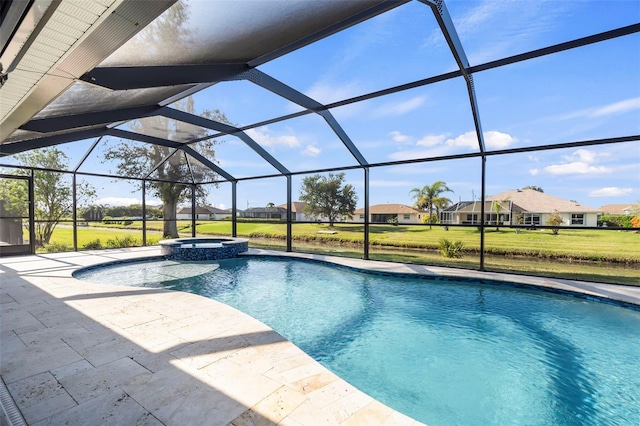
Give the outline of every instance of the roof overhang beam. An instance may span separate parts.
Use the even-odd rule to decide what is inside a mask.
[[[29,150],[43,148],[91,138],[98,137],[105,135],[108,130],[104,127],[99,128],[79,130],[79,131],[44,137],[23,141],[4,144],[0,144],[0,156],[5,156],[17,154]]]
[[[152,66],[122,67],[98,67],[83,75],[80,79],[88,83],[113,90],[124,90],[204,83],[233,80],[239,79],[236,77],[250,68],[244,63],[229,63],[227,64],[194,65]]]
[[[158,110],[162,108],[157,105],[142,106],[97,112],[92,112],[74,115],[51,117],[31,120],[23,125],[20,129],[44,133],[60,131],[65,129],[92,126],[136,119],[156,115]]]

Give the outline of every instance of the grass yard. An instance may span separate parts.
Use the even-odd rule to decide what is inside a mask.
[[[519,233],[512,229],[487,228],[485,232],[485,269],[490,270],[640,285],[640,234],[632,231],[580,230],[560,230],[559,235],[553,235],[550,230],[523,230]],[[370,225],[370,259],[377,260],[479,269],[480,232],[475,228],[450,227],[448,231],[440,227],[416,226]],[[336,224],[332,229],[325,224],[309,224],[293,223],[293,251],[319,253],[361,258],[363,253],[363,224]],[[286,246],[286,224],[278,222],[252,223],[238,221],[237,226],[238,236],[251,238],[250,246],[284,250]],[[104,245],[108,240],[131,235],[139,246],[142,242],[142,221],[126,226],[117,224],[85,227],[78,227],[78,249],[99,238]],[[196,228],[198,236],[215,235],[231,235],[231,221],[198,221]],[[466,250],[463,259],[443,258],[438,244],[442,238],[463,242]],[[58,226],[51,240],[60,251],[72,249],[72,228],[65,226]],[[152,245],[161,239],[162,221],[147,221],[147,244]],[[178,221],[179,232],[191,235],[190,221]]]
[[[576,230],[560,230],[559,235],[553,235],[550,230],[522,231],[518,234],[512,229],[499,229],[490,228],[485,230],[485,249],[487,254],[508,255],[516,255],[541,258],[562,258],[576,260],[589,260],[628,263],[640,263],[640,234],[630,231]],[[473,252],[478,252],[480,247],[480,232],[475,228],[450,227],[448,231],[440,227],[414,226],[370,225],[370,242],[372,246],[429,249],[438,250],[440,238],[444,238],[454,241],[461,240],[467,249]],[[337,234],[317,233],[329,230],[328,224],[293,224],[292,228],[294,241],[349,243],[362,244],[364,226],[356,224],[338,224],[333,227]],[[238,235],[253,238],[286,238],[286,224],[278,223],[238,223]],[[205,222],[197,225],[197,234],[229,235],[230,227],[223,222]]]
[[[89,227],[78,227],[77,238],[78,249],[82,249],[88,244],[98,239],[104,245],[110,240],[114,240],[117,238],[123,238],[130,235],[135,241],[134,246],[142,246],[142,230],[118,229],[104,229]],[[71,226],[56,226],[50,242],[60,251],[69,251],[73,250],[73,231]],[[147,231],[147,245],[154,245],[163,238],[160,232]],[[38,249],[37,252],[44,252],[46,249]]]

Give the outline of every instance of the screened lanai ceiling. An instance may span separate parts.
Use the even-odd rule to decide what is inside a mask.
[[[637,57],[640,14],[615,13],[599,22],[585,22],[568,39],[565,31],[555,42],[520,51],[517,43],[506,43],[506,37],[523,37],[545,29],[543,18],[516,32],[505,20],[505,39],[492,39],[492,50],[481,44],[466,29],[474,17],[464,11],[485,4],[485,13],[499,13],[490,2],[447,1],[314,0],[252,1],[178,0],[34,0],[2,3],[2,86],[0,90],[0,153],[5,159],[15,154],[44,147],[82,144],[86,157],[103,152],[122,140],[131,146],[152,145],[168,149],[165,162],[186,158],[192,182],[212,180],[203,170],[213,170],[220,181],[366,167],[511,152],[638,141],[640,132],[633,118],[587,138],[558,137],[545,140],[522,139],[517,147],[501,142],[504,134],[494,131],[501,108],[514,110],[513,106],[491,104],[495,92],[517,100],[530,72],[570,78],[575,70],[589,76],[587,57],[595,63],[612,59],[600,53],[614,51],[626,68]],[[375,117],[376,110],[422,106],[430,99],[444,99],[453,114],[437,118],[437,111],[413,118],[428,128],[453,117],[470,130],[449,143],[453,150],[413,150],[396,156],[380,149],[380,142],[362,125],[346,119],[367,110]],[[325,54],[349,42],[355,54],[366,48],[360,37],[391,39],[402,33],[403,50],[389,42],[385,51],[371,51],[374,68],[364,68],[348,58]],[[310,140],[302,144],[298,157],[280,157],[273,146],[292,144],[295,129],[306,129]],[[484,87],[484,74],[506,72],[518,75],[511,87]],[[383,23],[400,15],[408,25],[389,30]],[[140,169],[138,178],[152,178],[157,164],[149,163]],[[638,99],[640,83],[629,81],[627,99]],[[404,121],[402,114],[380,114],[380,120]],[[424,138],[420,147],[433,147],[442,141]],[[581,82],[583,90],[599,90],[587,79]],[[544,2],[522,2],[523,7],[545,7]],[[207,148],[210,140],[216,140],[214,159]],[[240,168],[238,157],[257,166]],[[350,84],[356,75],[368,84]],[[526,117],[528,102],[518,105]],[[403,134],[392,135],[401,143]],[[82,170],[82,158],[74,170]],[[611,70],[620,65],[611,61]],[[617,2],[609,2],[610,11]]]

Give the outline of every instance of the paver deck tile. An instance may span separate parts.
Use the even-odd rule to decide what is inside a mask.
[[[159,248],[138,248],[0,259],[0,310],[2,317],[0,373],[28,422],[37,425],[135,424],[140,425],[253,425],[314,426],[322,424],[409,426],[420,423],[372,399],[327,370],[305,353],[260,322],[221,303],[188,293],[94,284],[73,279],[70,275],[76,267],[120,259],[157,255]],[[613,286],[530,278],[535,284],[578,289],[640,304],[640,290]],[[432,268],[374,262],[378,270],[411,273],[434,273],[442,271]],[[339,263],[361,267],[364,262],[352,259],[332,259]],[[296,257],[326,259],[319,255],[287,254]],[[283,255],[279,253],[254,250],[254,254]],[[492,274],[498,279],[505,279],[505,274]]]

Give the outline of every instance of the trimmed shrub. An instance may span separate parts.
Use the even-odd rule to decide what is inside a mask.
[[[128,235],[121,238],[116,236],[114,239],[110,239],[106,241],[105,246],[107,248],[118,248],[133,247],[138,245],[137,238]]]
[[[440,249],[443,257],[452,258],[462,258],[465,250],[464,243],[461,241],[457,241],[453,242],[447,239],[443,238],[439,240]]]
[[[101,249],[103,248],[100,239],[96,239],[87,243],[82,247],[85,249],[92,250]]]
[[[45,252],[49,253],[53,253],[71,251],[73,250],[73,247],[69,245],[63,243],[59,243],[53,242],[55,243],[50,243],[44,246],[43,248]]]

